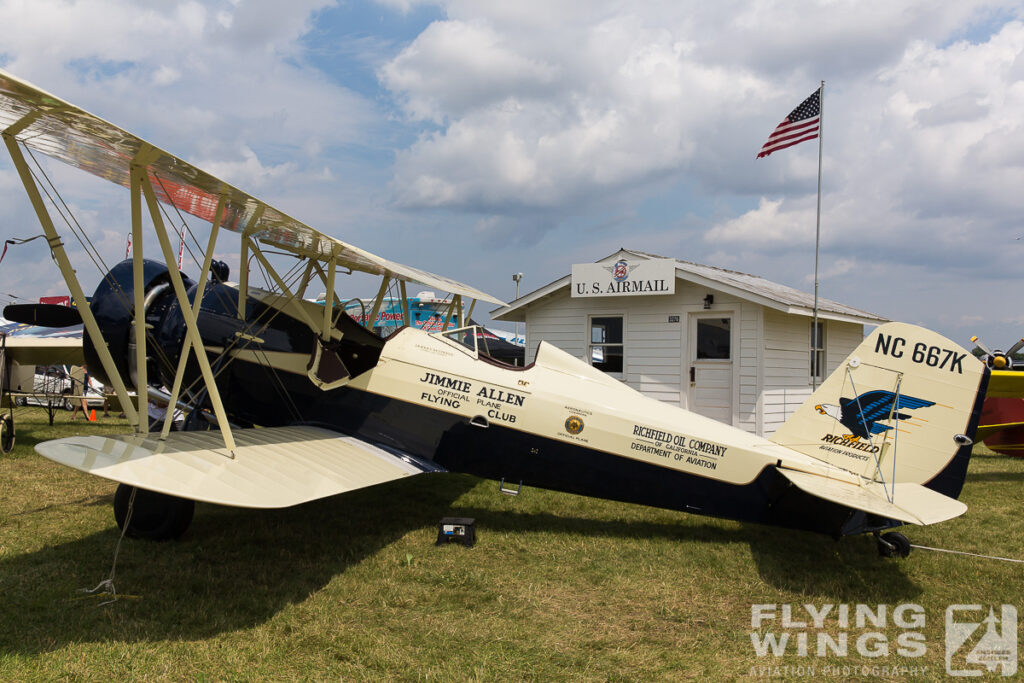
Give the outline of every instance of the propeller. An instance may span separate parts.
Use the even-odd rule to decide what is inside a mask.
[[[24,324],[56,328],[67,327],[82,323],[81,314],[77,309],[62,305],[36,303],[32,304],[10,304],[3,308],[3,316],[10,321]]]
[[[990,369],[1001,370],[1007,370],[1012,369],[1014,364],[1012,356],[1020,350],[1024,345],[1024,338],[1018,341],[1005,352],[997,349],[994,351],[988,348],[977,336],[973,336],[970,341],[985,354],[985,359],[986,364]]]

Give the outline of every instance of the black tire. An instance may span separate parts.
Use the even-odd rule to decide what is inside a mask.
[[[27,397],[22,396],[15,398],[15,405],[21,407],[27,406],[28,402]]]
[[[0,451],[6,454],[12,452],[15,442],[15,434],[14,423],[11,415],[5,415],[0,420]]]
[[[165,541],[179,538],[189,527],[194,513],[194,501],[134,487],[121,483],[116,490],[114,501],[114,514],[117,525],[129,537],[157,541]],[[125,525],[133,490],[136,492],[127,530]]]
[[[878,537],[878,551],[880,556],[885,557],[899,557],[904,558],[909,556],[911,549],[911,545],[908,539],[902,534],[898,532],[888,532]]]

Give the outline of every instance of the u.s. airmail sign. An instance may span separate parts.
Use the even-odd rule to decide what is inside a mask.
[[[592,263],[576,264],[572,265],[571,288],[571,296],[575,298],[584,297],[654,295],[673,294],[675,287],[675,261],[671,259],[628,260],[623,258],[613,263]]]

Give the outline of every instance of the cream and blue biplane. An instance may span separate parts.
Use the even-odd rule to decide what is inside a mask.
[[[895,322],[874,330],[770,439],[760,437],[645,396],[548,343],[540,342],[533,364],[517,368],[489,358],[477,345],[478,335],[446,325],[432,333],[407,325],[383,339],[346,314],[336,276],[357,271],[381,278],[375,304],[364,318],[373,321],[390,289],[406,300],[406,282],[450,294],[452,312],[499,300],[467,285],[382,258],[309,226],[158,147],[14,76],[0,71],[0,133],[47,237],[57,267],[76,301],[87,301],[52,212],[41,190],[42,171],[30,164],[42,154],[124,186],[130,209],[134,257],[108,268],[80,313],[86,332],[84,353],[90,369],[117,392],[135,432],[127,435],[69,437],[37,444],[38,453],[59,463],[119,482],[114,515],[130,536],[160,539],[181,536],[193,518],[193,501],[256,508],[288,506],[410,476],[449,471],[586,495],[841,536],[874,532],[883,554],[908,554],[908,539],[890,529],[905,524],[932,524],[957,517],[967,509],[957,498],[963,484],[990,370],[965,350],[932,331]],[[177,269],[165,208],[210,224],[199,272],[190,278]],[[854,435],[842,421],[815,408],[875,392],[891,397],[871,413],[873,428]],[[171,404],[187,406],[186,430],[148,431],[145,402],[149,386],[167,387]],[[241,271],[231,274],[213,258],[226,242],[241,251]],[[323,305],[305,299],[310,286],[327,291]],[[264,287],[255,284],[255,269],[264,272]]]

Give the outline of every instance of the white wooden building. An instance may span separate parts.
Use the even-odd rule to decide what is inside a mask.
[[[546,341],[600,368],[648,396],[692,410],[759,435],[770,435],[812,392],[812,373],[820,367],[827,377],[863,338],[866,328],[888,321],[883,317],[825,299],[819,299],[820,345],[812,352],[813,295],[753,275],[624,249],[593,264],[575,264],[570,274],[491,312],[494,320],[526,323],[526,363],[533,361],[539,341]]]

